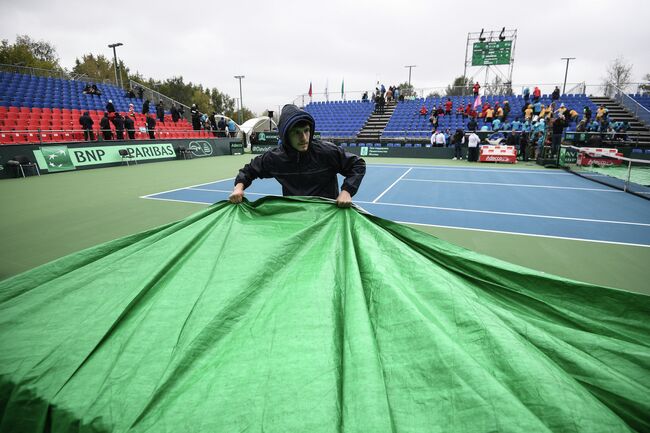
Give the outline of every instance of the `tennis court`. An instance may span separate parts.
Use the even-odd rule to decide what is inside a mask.
[[[395,221],[412,224],[556,238],[650,247],[650,202],[560,170],[529,169],[509,170],[495,168],[373,164],[368,166],[368,171],[355,202],[372,214]],[[226,199],[233,186],[233,177],[174,190],[147,195],[142,198],[209,204]],[[257,180],[246,192],[250,200],[267,195],[281,195],[281,187],[274,179]]]

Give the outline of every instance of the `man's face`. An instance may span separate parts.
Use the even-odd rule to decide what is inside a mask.
[[[310,125],[304,125],[302,126],[296,126],[292,127],[289,131],[289,135],[290,145],[295,149],[300,152],[306,152],[308,148],[309,144],[310,134]]]

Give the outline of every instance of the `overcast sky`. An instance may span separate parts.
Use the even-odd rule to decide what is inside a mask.
[[[61,1],[0,0],[0,38],[14,41],[18,33],[54,43],[63,67],[72,68],[75,59],[86,53],[103,54],[112,58],[108,43],[122,42],[117,55],[134,71],[158,79],[181,75],[188,81],[218,88],[233,97],[239,97],[239,86],[233,75],[245,75],[243,82],[243,103],[258,113],[292,101],[307,90],[311,80],[315,92],[323,92],[327,82],[331,93],[339,93],[343,77],[346,91],[371,90],[378,79],[387,85],[407,81],[409,72],[403,65],[414,64],[412,82],[416,88],[444,86],[463,73],[467,33],[481,30],[518,29],[512,83],[562,83],[566,66],[560,57],[577,57],[570,65],[568,82],[601,83],[609,62],[620,55],[633,66],[633,80],[639,80],[650,71],[650,1],[644,0],[498,1],[382,1],[334,0],[318,2],[285,0],[277,1],[244,0],[224,2],[155,1],[151,2]],[[468,75],[473,76],[479,68],[469,68]],[[476,76],[482,82],[485,75],[481,73]]]

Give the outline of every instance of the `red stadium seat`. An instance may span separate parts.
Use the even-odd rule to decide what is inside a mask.
[[[0,133],[0,144],[11,144],[13,143],[13,139],[12,134],[6,133]]]

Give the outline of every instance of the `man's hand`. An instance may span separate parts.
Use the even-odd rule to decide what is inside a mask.
[[[238,183],[229,197],[229,201],[234,204],[241,203],[244,196],[244,184],[240,183]]]
[[[336,199],[337,206],[341,208],[346,208],[351,206],[352,202],[352,198],[350,194],[346,190],[342,190]]]

